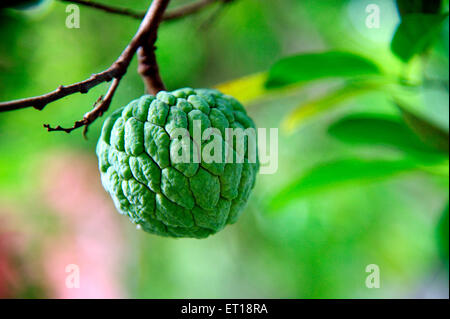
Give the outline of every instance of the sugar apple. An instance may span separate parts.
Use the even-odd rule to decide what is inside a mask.
[[[196,162],[193,155],[201,153],[217,135],[205,140],[200,139],[201,148],[193,137],[195,125],[200,124],[199,129],[203,132],[208,128],[214,128],[225,137],[227,128],[242,130],[256,127],[241,104],[235,99],[216,90],[183,88],[172,92],[161,91],[156,96],[145,95],[114,112],[104,123],[97,148],[102,185],[111,196],[118,211],[147,232],[163,236],[204,238],[221,230],[228,224],[235,223],[240,215],[255,184],[255,180],[259,167],[258,158],[251,160],[247,149],[249,142],[247,137],[244,144],[244,154],[241,161],[236,160],[238,153],[243,151],[237,149],[238,143],[228,143],[224,137],[218,141],[224,149],[228,146],[234,161],[226,161],[224,157],[225,151],[217,153],[223,153],[220,161],[207,161],[201,156]],[[180,155],[180,150],[190,150],[189,160],[184,162],[174,161],[175,157]],[[188,142],[175,134],[178,129],[185,129]],[[188,144],[190,148],[182,148]]]

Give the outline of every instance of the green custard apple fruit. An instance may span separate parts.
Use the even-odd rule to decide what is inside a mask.
[[[131,221],[147,232],[163,236],[204,238],[221,230],[228,224],[235,223],[245,207],[254,184],[259,167],[257,154],[251,158],[247,150],[250,146],[249,136],[245,137],[245,143],[240,144],[225,138],[230,130],[250,131],[256,127],[242,105],[235,99],[216,90],[183,88],[172,92],[161,91],[156,96],[144,95],[116,111],[105,120],[97,147],[97,152],[102,183],[105,189],[111,196],[119,212],[129,217]],[[214,161],[205,159],[204,154],[216,155],[217,145],[219,150]],[[184,150],[187,155],[187,161],[179,161]],[[207,130],[217,133],[204,136]],[[195,139],[196,133],[201,133],[201,138]],[[229,156],[232,160],[226,160],[225,153]],[[237,161],[238,154],[244,154]],[[210,146],[213,141],[216,148]]]

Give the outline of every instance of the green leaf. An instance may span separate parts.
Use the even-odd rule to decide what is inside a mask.
[[[402,105],[398,100],[397,105],[401,111],[406,123],[407,123],[423,142],[432,147],[438,150],[448,153],[449,151],[449,132],[445,131],[441,128],[432,123],[425,118],[421,117],[409,110],[406,106]]]
[[[412,161],[399,161],[376,159],[372,160],[352,159],[345,159],[324,163],[312,168],[283,188],[270,200],[269,208],[274,209],[278,209],[283,207],[291,201],[307,195],[315,194],[340,187],[349,186],[359,186],[363,184],[377,181],[417,169],[417,167]]]
[[[283,129],[289,132],[291,132],[307,119],[336,107],[340,106],[343,102],[377,89],[380,88],[380,84],[364,82],[359,84],[352,83],[338,89],[326,95],[301,104],[288,114],[282,124]]]
[[[405,62],[409,62],[411,58],[426,51],[438,34],[444,22],[448,16],[448,14],[444,14],[440,15],[436,14],[426,14],[415,13],[411,14],[408,14],[404,16],[394,35],[391,45],[392,52]]]
[[[326,78],[333,78],[340,77],[349,78],[373,75],[377,75],[381,73],[378,67],[371,61],[363,57],[347,52],[332,51],[330,52],[302,54],[285,58],[274,64],[270,70],[266,85],[267,88],[277,88],[298,83],[316,80]]]
[[[328,133],[341,141],[354,145],[378,145],[392,147],[414,155],[418,153],[422,156],[427,155],[434,158],[433,149],[427,145],[423,143],[421,139],[401,120],[393,118],[384,118],[378,115],[360,115],[348,116],[340,119],[331,125],[328,129]]]

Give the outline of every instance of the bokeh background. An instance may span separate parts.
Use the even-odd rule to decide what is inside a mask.
[[[160,238],[140,231],[116,212],[111,200],[101,186],[94,148],[103,122],[99,119],[90,127],[87,141],[78,130],[70,134],[45,132],[42,123],[70,126],[85,113],[107,88],[107,84],[101,85],[84,95],[77,94],[51,104],[42,111],[28,109],[0,114],[0,298],[401,298],[448,298],[448,115],[448,16],[444,20],[427,52],[406,63],[391,51],[391,39],[401,19],[394,0],[342,0],[306,1],[236,0],[224,7],[214,6],[182,20],[164,23],[160,29],[157,54],[163,78],[169,89],[184,87],[211,87],[249,75],[258,74],[221,87],[241,99],[259,128],[279,127],[279,168],[276,174],[259,176],[248,206],[238,223],[205,240]],[[66,29],[66,3],[45,0],[41,5],[26,10],[4,9],[0,14],[0,101],[38,95],[55,89],[58,85],[76,82],[106,68],[115,60],[137,29],[140,21],[81,7],[80,29]],[[416,121],[404,121],[408,114],[394,102],[404,91],[386,86],[323,104],[319,99],[343,83],[341,78],[310,82],[280,90],[267,90],[260,87],[261,76],[283,57],[306,52],[322,52],[330,50],[349,51],[370,59],[386,74],[382,79],[412,82]],[[144,93],[135,58],[114,99],[112,109],[119,108]],[[381,288],[366,288],[366,267],[371,263],[380,267]],[[380,28],[367,28],[365,7],[372,2],[380,7]],[[66,265],[77,264],[80,270],[80,289],[66,288]],[[295,129],[286,130],[282,124],[306,104],[315,114],[295,120]],[[146,0],[110,1],[109,3],[143,11],[149,4]],[[437,135],[442,139],[440,145],[426,142]],[[173,0],[171,8],[189,2]],[[420,122],[419,130],[408,124]],[[448,2],[444,1],[443,10],[448,9]]]

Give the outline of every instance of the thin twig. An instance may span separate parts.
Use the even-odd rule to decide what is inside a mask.
[[[62,2],[66,2],[83,5],[109,13],[126,16],[137,19],[141,19],[145,16],[145,12],[140,12],[134,11],[130,9],[112,6],[86,0],[58,0]],[[230,0],[199,0],[199,1],[185,5],[168,12],[163,16],[163,20],[165,21],[178,19],[195,13],[200,11],[204,8],[216,2],[230,2]]]
[[[156,60],[155,51],[155,45],[158,27],[161,21],[177,19],[192,14],[213,3],[221,1],[226,3],[234,0],[200,0],[195,3],[189,4],[164,14],[170,0],[153,0],[136,33],[129,44],[117,59],[108,69],[92,75],[87,79],[80,82],[65,86],[61,85],[55,90],[43,95],[0,103],[0,112],[15,110],[32,107],[41,111],[50,103],[76,93],[87,93],[92,88],[102,83],[113,81],[108,90],[105,97],[101,96],[94,105],[93,110],[85,114],[82,120],[76,121],[72,127],[64,128],[58,125],[54,128],[47,124],[43,125],[50,131],[63,131],[69,133],[78,128],[84,126],[84,135],[89,125],[108,110],[121,79],[127,71],[133,57],[139,49],[139,71],[149,93],[154,94],[165,89]],[[126,9],[121,9],[83,0],[59,0],[63,1],[87,5],[108,12],[142,18],[142,14]]]
[[[76,93],[86,93],[92,88],[104,82],[108,82],[115,78],[120,79],[125,73],[133,57],[140,45],[152,30],[156,34],[156,29],[159,23],[163,10],[161,10],[162,6],[165,9],[170,0],[154,0],[148,11],[137,32],[129,44],[115,62],[106,70],[96,74],[85,80],[68,86],[60,86],[55,90],[49,93],[39,96],[6,102],[0,103],[0,112],[14,110],[31,107],[41,110],[48,104],[69,95]]]
[[[125,8],[121,8],[103,4],[91,1],[83,0],[60,0],[58,1],[72,3],[86,6],[100,10],[109,13],[127,16],[137,19],[141,20],[145,17],[145,12],[140,12],[134,11],[130,9]]]
[[[154,44],[154,40],[150,40],[148,44],[144,44],[139,48],[138,53],[138,72],[141,76],[143,80],[148,94],[156,95],[156,93],[162,90],[165,90],[165,86],[161,78],[159,71],[159,67],[156,61],[156,57]]]
[[[48,124],[43,125],[49,132],[56,131],[63,131],[69,133],[78,128],[84,126],[83,136],[86,136],[87,131],[89,125],[99,117],[103,115],[108,109],[110,105],[115,92],[120,82],[120,79],[115,78],[112,82],[105,96],[102,96],[95,102],[93,110],[90,111],[85,114],[82,120],[76,121],[72,127],[68,128],[64,128],[58,125],[57,127],[53,128]]]

